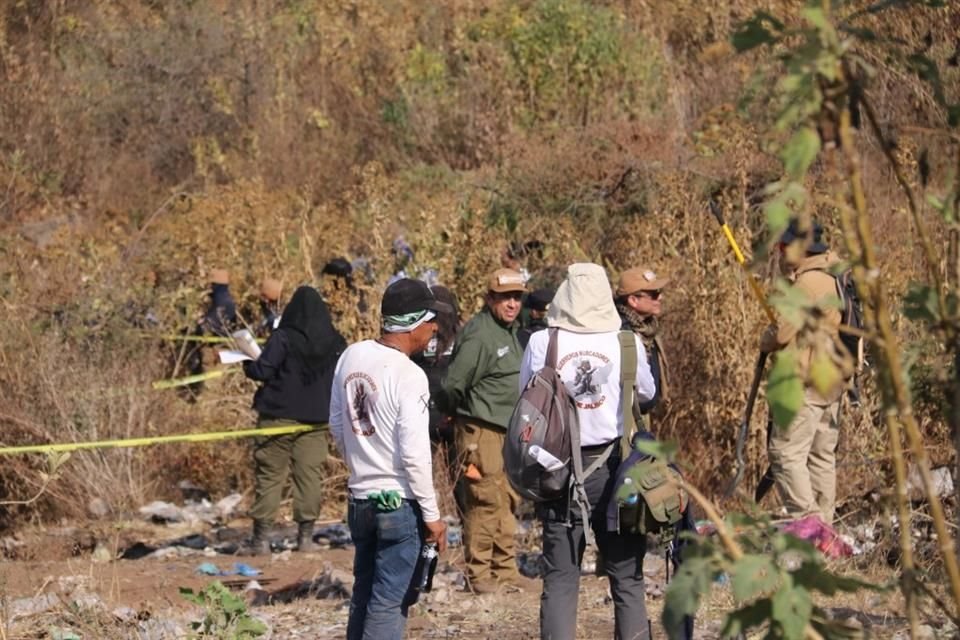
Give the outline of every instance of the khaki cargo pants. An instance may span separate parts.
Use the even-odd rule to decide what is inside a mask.
[[[249,514],[255,521],[272,524],[278,510],[291,467],[293,472],[293,517],[296,522],[312,521],[318,518],[321,498],[322,466],[328,455],[328,426],[319,424],[315,430],[293,434],[255,438],[253,454],[255,478],[255,498]],[[295,421],[278,419],[260,419],[257,427],[272,427],[299,424]]]
[[[489,585],[496,582],[515,580],[518,574],[515,556],[515,536],[516,524],[514,511],[520,499],[509,485],[504,469],[502,450],[506,432],[501,428],[468,419],[460,418],[456,428],[456,448],[462,462],[460,481],[464,490],[464,549],[468,580],[471,585]],[[472,479],[463,474],[472,464],[480,474],[479,479]]]
[[[773,428],[768,446],[768,455],[777,488],[790,517],[797,518],[817,513],[827,523],[833,523],[836,493],[836,451],[838,440],[838,419],[840,401],[825,405],[813,402],[808,394],[803,406],[786,429]]]

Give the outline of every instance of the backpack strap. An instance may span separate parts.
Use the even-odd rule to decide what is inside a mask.
[[[632,331],[623,330],[618,333],[621,358],[620,362],[621,370],[621,414],[623,429],[621,444],[621,454],[623,460],[629,455],[633,433],[636,431],[636,420],[633,412],[635,380],[638,366],[638,359],[635,338]]]
[[[571,442],[571,454],[573,470],[570,479],[570,486],[571,500],[568,500],[568,511],[567,518],[570,523],[569,505],[574,501],[580,510],[585,541],[588,546],[594,542],[594,535],[590,524],[591,516],[591,508],[585,488],[585,480],[608,460],[615,446],[615,442],[610,443],[599,457],[594,460],[585,470],[583,466],[581,443],[578,421],[574,420],[571,424],[569,430]],[[555,368],[557,357],[557,339],[558,329],[550,328],[550,338],[545,363]]]
[[[549,337],[547,351],[544,364],[549,367],[555,370],[557,363],[558,341],[558,333],[559,329],[555,327],[551,327],[546,330],[549,332]]]
[[[570,478],[572,499],[580,509],[582,527],[586,544],[590,545],[595,541],[591,525],[591,507],[585,488],[585,479],[601,467],[609,458],[617,442],[611,442],[605,449],[602,454],[585,469],[583,467],[581,444],[579,428],[575,426],[570,429],[573,470]],[[568,509],[568,522],[570,514]]]

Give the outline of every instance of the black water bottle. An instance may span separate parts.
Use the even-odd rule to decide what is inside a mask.
[[[418,601],[421,592],[430,592],[432,588],[432,582],[438,559],[438,549],[436,543],[429,542],[422,545],[415,567],[411,583],[403,602],[404,606],[410,606]]]
[[[425,592],[430,592],[432,588],[432,583],[438,560],[438,548],[436,543],[428,542],[422,546],[418,560],[416,571],[416,580],[415,584],[418,591]]]

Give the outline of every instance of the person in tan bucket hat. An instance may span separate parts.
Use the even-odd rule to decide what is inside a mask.
[[[261,283],[259,299],[262,319],[256,329],[257,337],[268,337],[280,324],[282,307],[280,300],[282,295],[283,285],[279,280],[265,276]]]
[[[653,398],[647,401],[640,401],[638,396],[634,404],[634,412],[638,421],[645,423],[647,429],[652,431],[651,414],[666,396],[667,382],[667,362],[661,341],[659,318],[662,312],[663,290],[671,283],[669,279],[659,274],[649,266],[642,266],[626,270],[621,274],[615,294],[615,304],[622,321],[622,329],[633,331],[645,346],[647,358],[656,386],[656,393]]]
[[[469,589],[475,593],[488,593],[503,589],[525,588],[529,582],[517,572],[514,537],[516,526],[514,510],[519,500],[506,479],[502,451],[508,422],[519,398],[518,378],[523,350],[518,341],[519,317],[522,296],[527,291],[522,273],[504,267],[488,275],[484,308],[465,325],[458,338],[442,390],[438,395],[438,404],[447,414],[456,416],[454,435],[458,454],[462,462],[461,488],[464,502],[464,547]]]

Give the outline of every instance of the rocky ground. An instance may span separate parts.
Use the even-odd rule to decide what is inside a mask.
[[[0,550],[9,558],[0,562],[0,639],[39,638],[70,640],[81,638],[137,638],[146,640],[188,637],[193,622],[203,619],[205,610],[183,598],[181,588],[200,591],[218,579],[245,601],[249,613],[267,626],[266,638],[342,638],[345,634],[353,552],[341,523],[318,524],[318,541],[326,548],[306,555],[286,548],[293,540],[293,526],[277,527],[273,541],[275,552],[268,557],[242,558],[229,554],[248,529],[244,519],[227,518],[216,523],[215,505],[210,513],[164,511],[164,517],[150,516],[152,522],[128,522],[92,527],[65,526],[31,530],[0,540]],[[450,548],[441,561],[433,592],[424,595],[411,612],[407,638],[486,638],[508,640],[537,637],[539,586],[535,580],[530,591],[474,596],[463,591],[462,552],[453,526]],[[903,637],[905,625],[896,594],[829,602],[835,615],[858,622],[870,637]],[[589,551],[581,586],[577,638],[612,638],[612,609],[605,580],[592,576]],[[663,556],[651,552],[645,562],[648,590],[647,602],[655,638],[664,637],[659,622],[666,580]],[[711,600],[703,606],[697,620],[696,638],[718,638],[724,612],[733,605],[727,585],[718,583]],[[538,571],[537,525],[523,522],[519,539],[521,570],[532,576]],[[930,617],[929,637],[949,637],[955,630]],[[230,575],[205,575],[218,570]]]
[[[180,594],[181,587],[198,591],[218,579],[243,598],[251,614],[268,625],[268,638],[343,638],[350,590],[353,549],[341,539],[342,524],[317,529],[327,537],[317,537],[326,548],[317,553],[305,554],[282,548],[292,541],[292,527],[278,527],[273,538],[274,553],[269,557],[242,558],[224,553],[247,530],[241,519],[219,528],[196,522],[155,524],[135,522],[113,525],[112,532],[67,526],[24,532],[3,542],[7,553],[18,558],[0,561],[0,625],[7,638],[128,638],[161,639],[186,637],[192,622],[203,618],[203,609],[186,601]],[[423,595],[410,616],[407,638],[493,638],[507,640],[534,637],[538,629],[539,583],[534,579],[531,591],[474,596],[463,591],[462,556],[454,526],[450,548],[441,560],[432,592]],[[605,580],[585,574],[582,580],[578,638],[612,637],[612,611]],[[657,629],[665,578],[663,556],[649,555],[646,562],[651,619]],[[537,572],[539,554],[533,542],[538,532],[522,526],[521,569],[531,575]],[[244,562],[246,572],[259,575],[205,576],[200,570],[233,572],[236,562]],[[585,569],[591,568],[589,551]]]

